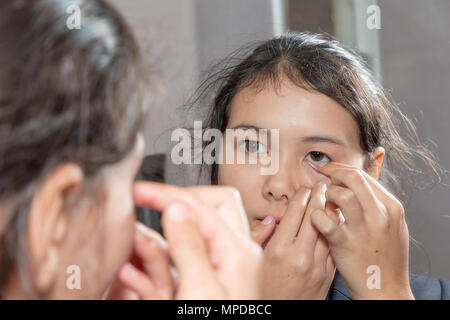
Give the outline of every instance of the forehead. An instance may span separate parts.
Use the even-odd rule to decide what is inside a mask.
[[[328,135],[337,137],[350,145],[359,146],[358,126],[352,115],[337,102],[320,92],[305,89],[286,81],[278,87],[268,86],[262,90],[257,91],[250,87],[241,89],[232,100],[228,128],[232,128],[243,123],[269,129],[280,129],[280,136],[292,135],[297,137],[313,135]]]

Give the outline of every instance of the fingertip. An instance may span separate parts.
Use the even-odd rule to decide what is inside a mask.
[[[140,193],[141,193],[144,188],[145,190],[146,182],[142,181],[135,181],[132,186],[132,191],[139,194]]]
[[[268,216],[263,220],[258,223],[253,229],[251,233],[251,238],[256,242],[261,245],[263,243],[269,238],[275,228],[276,224],[276,222],[274,218],[270,216]],[[262,222],[267,219],[267,224]]]
[[[149,190],[148,186],[146,182],[138,182],[140,181],[133,183],[132,188],[132,196],[135,203],[139,205],[140,204],[145,204],[148,200],[151,195],[150,193],[149,195]]]
[[[324,181],[319,181],[314,185],[313,189],[315,193],[325,194],[326,190],[327,190],[328,186]]]
[[[127,262],[119,268],[118,275],[119,280],[123,281],[124,282],[129,282],[136,278],[137,276],[137,270],[131,263]]]
[[[172,202],[162,211],[162,218],[161,220],[163,229],[165,231],[166,239],[170,234],[172,238],[179,238],[181,230],[185,232],[192,229],[193,223],[195,219],[189,208],[187,204],[179,200]]]
[[[132,193],[138,196],[147,196],[152,195],[158,192],[162,188],[163,188],[164,184],[156,182],[148,181],[135,181],[132,186]]]
[[[178,201],[170,204],[168,206],[165,212],[165,215],[169,221],[177,223],[181,223],[188,219],[189,217],[189,212],[185,204],[182,203]]]
[[[270,216],[268,216],[266,217],[259,223],[265,226],[267,226],[273,224],[274,224],[275,220],[274,217]]]

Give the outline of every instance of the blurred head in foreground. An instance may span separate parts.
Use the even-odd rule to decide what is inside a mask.
[[[145,81],[138,48],[130,30],[116,10],[102,0],[75,1],[65,0],[42,0],[26,1],[0,1],[0,293],[2,298],[100,298],[114,278],[117,270],[130,256],[135,218],[131,190],[133,180],[142,158],[143,142],[140,132],[143,115],[141,94]],[[72,291],[67,281],[74,269],[80,271],[81,289]],[[71,14],[79,14],[80,29],[70,27]]]

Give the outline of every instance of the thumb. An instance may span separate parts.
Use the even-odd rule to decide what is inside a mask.
[[[261,245],[266,241],[273,232],[275,228],[276,224],[275,219],[271,216],[267,216],[264,220],[260,221],[257,225],[252,228],[251,232],[251,236],[253,240],[257,243]]]
[[[338,221],[329,217],[324,210],[318,209],[312,212],[311,217],[311,221],[314,227],[316,227],[319,232],[325,237],[332,248],[341,244],[345,235],[343,230],[340,225]]]

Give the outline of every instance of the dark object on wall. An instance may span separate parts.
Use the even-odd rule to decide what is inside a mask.
[[[165,182],[165,166],[166,154],[153,154],[145,157],[136,178],[137,180],[141,180],[159,182]],[[136,207],[137,219],[149,227],[157,231],[162,234],[163,233],[160,221],[161,217],[161,213],[155,210],[147,208]]]

